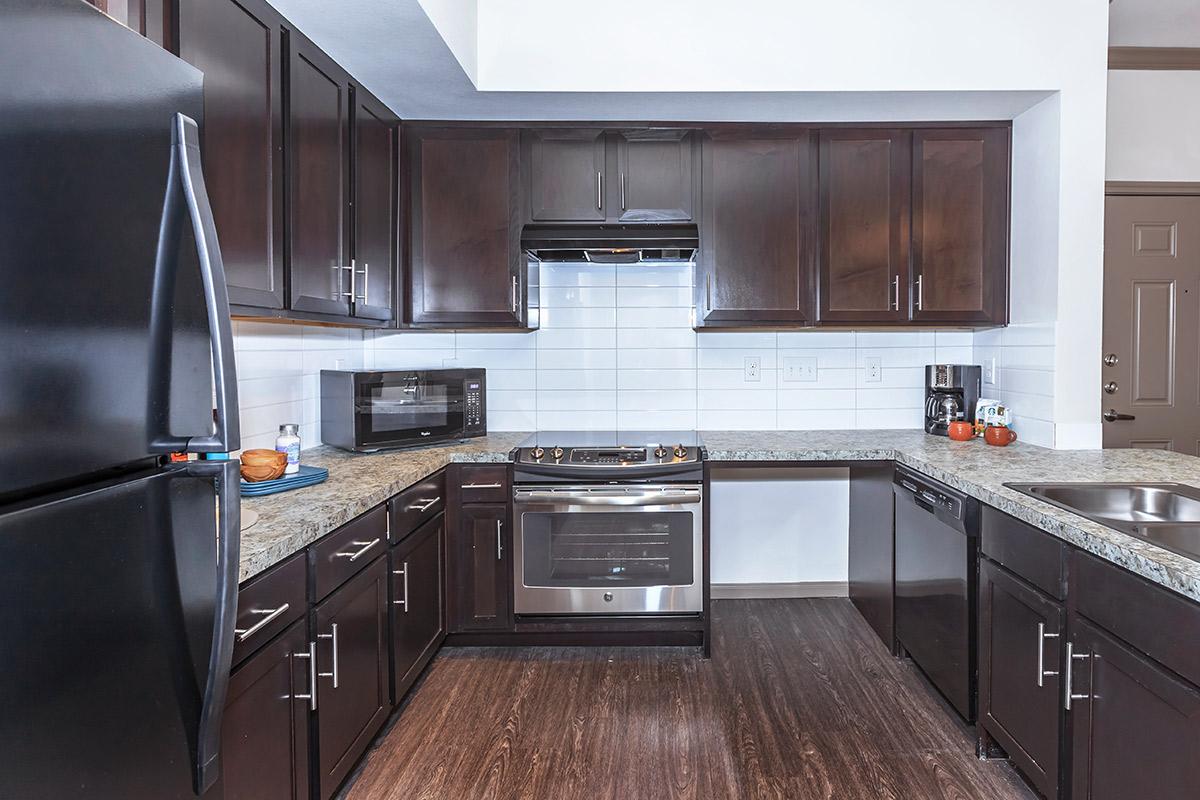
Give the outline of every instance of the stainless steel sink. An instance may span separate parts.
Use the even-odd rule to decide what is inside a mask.
[[[1008,487],[1099,523],[1147,541],[1200,562],[1200,489],[1176,483],[1008,483]]]

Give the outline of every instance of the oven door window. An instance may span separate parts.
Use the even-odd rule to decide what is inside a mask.
[[[361,425],[360,434],[364,444],[383,443],[457,435],[464,429],[464,400],[461,382],[441,383],[422,382],[416,375],[360,384],[356,412]]]
[[[693,581],[693,516],[691,511],[664,511],[628,512],[524,512],[522,519],[522,561],[524,586],[535,587],[611,588],[691,585]]]

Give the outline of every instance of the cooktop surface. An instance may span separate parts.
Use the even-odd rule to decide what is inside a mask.
[[[531,448],[535,447],[550,448],[556,447],[569,448],[635,447],[673,446],[680,445],[691,448],[702,447],[703,443],[698,431],[546,431],[535,433],[521,443],[519,448]]]

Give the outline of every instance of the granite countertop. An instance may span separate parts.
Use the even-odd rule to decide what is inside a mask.
[[[1057,537],[1200,602],[1200,563],[1186,558],[1004,487],[1005,482],[1072,481],[1178,482],[1200,487],[1200,458],[1155,450],[1057,451],[1019,442],[1003,449],[989,446],[980,440],[956,442],[914,430],[867,430],[855,431],[702,431],[710,462],[798,462],[895,460],[1044,530]],[[329,468],[330,477],[324,484],[262,498],[243,499],[243,507],[259,513],[259,522],[242,533],[241,581],[259,573],[391,496],[453,462],[502,463],[527,433],[495,433],[466,443],[368,455],[353,454],[323,446],[302,452],[303,463]]]

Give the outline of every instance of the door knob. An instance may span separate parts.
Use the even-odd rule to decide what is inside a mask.
[[[1135,415],[1120,413],[1113,409],[1109,409],[1103,413],[1103,419],[1108,422],[1121,421],[1130,421],[1136,419]]]
[[[1103,391],[1108,394],[1115,394],[1118,390],[1118,384],[1114,381],[1108,381],[1103,386]]]
[[[1104,365],[1109,367],[1117,365],[1118,361],[1118,356],[1114,353],[1108,353],[1103,357],[1103,361]]]

